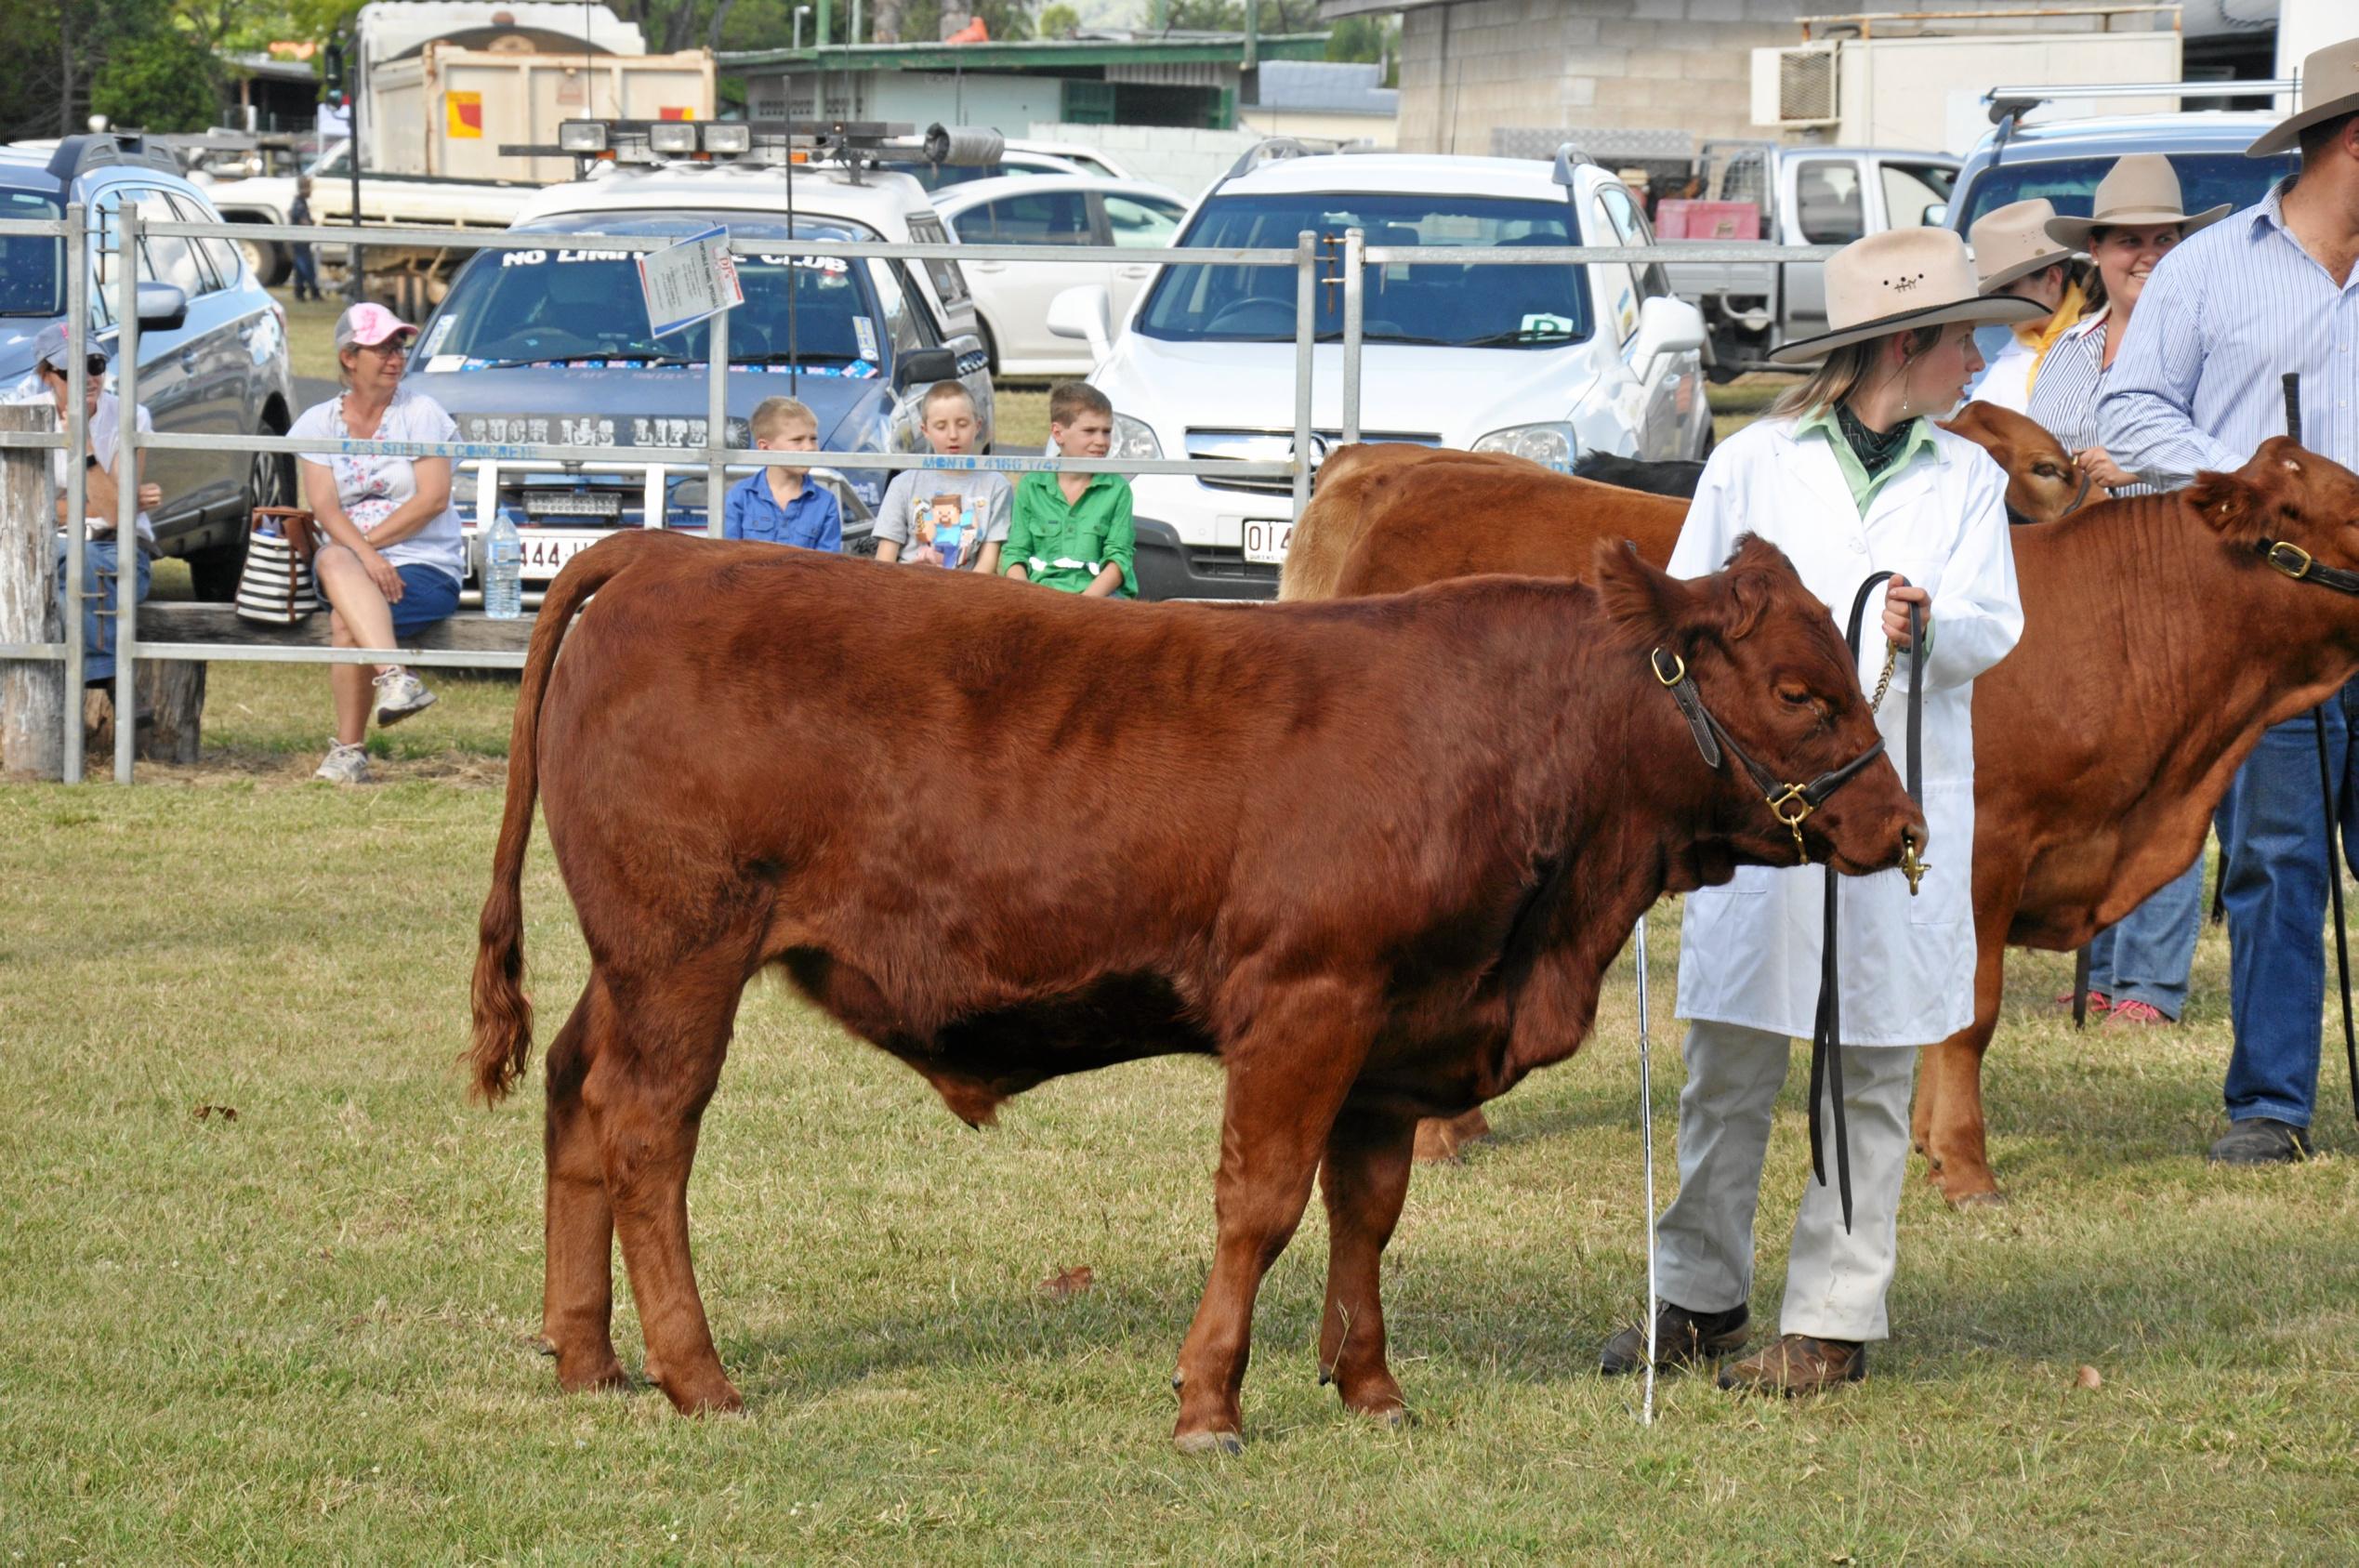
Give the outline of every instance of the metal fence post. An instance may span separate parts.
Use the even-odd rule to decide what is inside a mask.
[[[86,585],[86,470],[80,457],[88,451],[86,362],[91,349],[88,282],[94,248],[82,203],[67,206],[62,257],[66,268],[66,320],[69,356],[65,499],[69,526],[65,529],[64,606],[61,629],[64,644],[63,781],[72,784],[85,781],[83,695],[86,662],[83,613]]]
[[[728,446],[727,389],[729,310],[723,310],[708,319],[706,482],[707,537],[719,538],[723,533],[725,492],[725,453]],[[791,257],[787,286],[793,287]]]
[[[1296,263],[1297,275],[1296,399],[1293,444],[1292,518],[1298,522],[1308,504],[1311,481],[1313,357],[1316,336],[1317,237],[1311,231],[1298,232]]]
[[[127,481],[120,484],[115,537],[117,565],[114,633],[114,774],[117,784],[131,784],[136,740],[136,611],[139,541],[137,529],[141,447],[138,423],[139,327],[138,299],[139,214],[128,201],[118,205],[117,303],[118,335],[117,379],[119,413],[116,470]]]
[[[1361,439],[1362,345],[1364,310],[1364,231],[1354,228],[1346,231],[1343,246],[1341,357],[1342,397],[1340,440],[1343,444],[1357,443]]]

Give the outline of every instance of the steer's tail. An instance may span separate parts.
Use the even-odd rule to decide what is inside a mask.
[[[585,552],[567,564],[547,592],[534,626],[513,718],[506,802],[494,863],[492,883],[481,916],[478,955],[472,983],[473,1042],[469,1054],[475,1095],[487,1104],[502,1100],[524,1072],[532,1045],[533,1009],[522,986],[521,878],[537,794],[536,741],[539,713],[561,640],[580,604],[628,565],[655,536],[633,530]]]

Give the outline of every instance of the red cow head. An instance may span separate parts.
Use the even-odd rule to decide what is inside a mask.
[[[2010,476],[2006,500],[2013,523],[2039,523],[2056,520],[2093,500],[2104,500],[2106,493],[2092,484],[2077,468],[2070,452],[2047,429],[2026,416],[1997,405],[1972,401],[1942,428],[1981,445]]]
[[[1657,679],[1671,686],[1673,667],[1683,669],[1723,744],[1715,820],[1741,861],[1755,863],[1795,864],[1797,827],[1809,858],[1857,875],[1898,864],[1906,841],[1924,848],[1927,825],[1888,758],[1871,757],[1882,742],[1850,654],[1825,605],[1808,591],[1782,550],[1748,534],[1718,574],[1683,582],[1645,564],[1628,549],[1601,542],[1592,564],[1598,589],[1618,641],[1658,658]],[[1809,810],[1771,807],[1774,785],[1809,785],[1856,768]],[[1774,783],[1768,788],[1752,773],[1756,767]]]

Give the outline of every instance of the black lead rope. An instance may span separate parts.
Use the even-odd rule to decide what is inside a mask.
[[[2326,872],[2330,889],[2347,1066],[2355,1120],[2359,1118],[2359,1033],[2354,1032],[2349,943],[2345,922],[2339,804],[2331,775],[2325,708],[2323,705],[2312,711],[2326,827]],[[2272,564],[2298,578],[2314,578],[2348,593],[2359,588],[2359,581],[2341,583],[2329,580],[2334,577],[2349,578],[2352,574],[2316,566],[2293,546],[2281,548],[2300,557],[2300,570],[2279,563],[2277,551],[2269,552]],[[2299,445],[2302,441],[2302,428],[2299,373],[2287,373],[2283,378],[2287,436]]]
[[[1810,1074],[1808,1130],[1813,1177],[1823,1188],[1826,1183],[1821,1117],[1821,1096],[1828,1091],[1835,1144],[1837,1184],[1845,1231],[1852,1231],[1853,1208],[1841,1058],[1838,940],[1838,875],[1831,863],[1826,869],[1823,918],[1821,987],[1813,1034]],[[1922,806],[1921,765],[1923,617],[1921,606],[1909,606],[1909,679],[1905,734],[1905,788],[1912,800]],[[1888,571],[1870,574],[1857,590],[1847,626],[1847,641],[1855,661],[1860,653],[1864,615],[1872,590],[1894,574]],[[1909,863],[1911,896],[1923,868],[1915,862],[1912,850]]]

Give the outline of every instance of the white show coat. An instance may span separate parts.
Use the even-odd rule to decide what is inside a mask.
[[[1709,459],[1668,568],[1682,579],[1718,571],[1746,532],[1777,544],[1841,624],[1864,578],[1888,569],[1931,591],[1931,614],[1922,706],[1923,807],[1931,835],[1920,894],[1913,899],[1899,870],[1844,879],[1840,900],[1842,1041],[1847,1045],[1918,1046],[1940,1041],[1972,1021],[1976,955],[1970,871],[1974,822],[1971,680],[2011,651],[2023,627],[2004,507],[2005,474],[1977,444],[1934,428],[1935,454],[1918,453],[1873,496],[1864,520],[1825,435],[1796,436],[1791,419],[1764,419],[1731,437]],[[1732,883],[1686,896],[1677,1016],[1734,1023],[1805,1039],[1812,1033],[1818,990],[1825,869],[1742,866]],[[1895,769],[1904,766],[1908,657],[1904,652],[1878,720]],[[1885,653],[1879,586],[1863,620],[1861,684],[1871,695]]]

